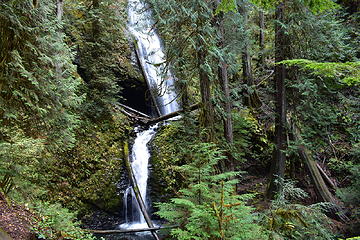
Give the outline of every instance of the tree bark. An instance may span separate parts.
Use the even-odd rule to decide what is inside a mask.
[[[285,86],[286,70],[284,64],[277,64],[275,67],[275,89],[276,93],[275,100],[276,107],[275,126],[275,148],[273,156],[272,167],[272,172],[270,185],[268,191],[268,197],[273,197],[281,188],[281,184],[275,179],[280,178],[284,178],[286,157],[284,152],[287,148],[286,114],[287,110],[286,105],[286,91]],[[286,51],[288,43],[285,34],[285,30],[282,24],[284,21],[285,2],[283,0],[277,7],[276,12],[275,35],[275,62],[277,63],[281,61],[286,59]]]
[[[206,135],[204,140],[210,142],[214,140],[214,112],[213,105],[211,101],[211,82],[207,71],[204,66],[206,64],[207,48],[206,44],[202,36],[201,30],[198,35],[197,44],[197,66],[199,70],[200,89],[202,101],[202,116],[201,123],[202,127],[206,129]]]
[[[182,107],[186,112],[186,110],[190,105],[189,99],[188,88],[185,74],[184,74],[186,71],[185,63],[183,59],[180,59],[179,66],[179,78],[177,82],[179,83],[179,87],[181,92],[181,103]]]
[[[245,98],[245,105],[251,107],[257,107],[261,104],[257,94],[256,95],[255,89],[249,90],[254,87],[254,82],[251,63],[251,56],[249,50],[248,23],[248,12],[247,7],[243,1],[240,11],[243,17],[244,22],[243,23],[245,31],[245,43],[244,48],[242,52],[242,66],[244,83],[248,86],[247,95]]]
[[[223,94],[224,99],[223,102],[223,107],[225,115],[224,115],[223,119],[224,135],[225,139],[228,144],[233,144],[233,131],[232,114],[231,116],[232,108],[232,103],[230,93],[228,73],[227,65],[224,59],[224,56],[219,57],[218,77],[219,81]],[[223,50],[225,46],[225,41],[224,37],[225,33],[223,22],[223,13],[220,13],[217,17],[217,23],[219,38],[218,43],[218,47]],[[227,154],[229,165],[229,170],[232,171],[234,170],[233,158],[230,152]],[[220,5],[220,0],[216,2]]]
[[[259,66],[260,68],[264,68],[265,64],[265,58],[264,54],[265,46],[265,26],[264,11],[260,10],[259,13],[259,51],[260,49],[259,58]]]
[[[328,202],[333,204],[329,210],[333,218],[339,219],[345,223],[349,221],[348,217],[345,215],[343,207],[341,201],[334,196],[330,191],[324,180],[325,179],[332,187],[336,189],[335,185],[328,177],[323,171],[318,164],[316,160],[313,159],[312,154],[303,144],[298,145],[298,152],[301,159],[305,164],[310,174],[311,180],[315,187],[316,192],[320,202]],[[292,130],[290,135],[292,140],[299,143],[303,142],[300,130],[294,121],[291,125],[291,130]]]
[[[58,21],[61,21],[62,20],[63,12],[63,0],[57,0],[57,17]]]
[[[190,106],[186,109],[182,109],[171,113],[166,115],[161,116],[157,118],[150,119],[144,123],[148,124],[147,125],[155,124],[155,123],[169,119],[179,115],[182,113],[186,112],[185,111],[189,112],[199,108],[199,105],[201,104],[195,104]]]
[[[318,162],[316,162],[316,165],[319,171],[324,179],[328,185],[330,185],[332,189],[336,190],[337,188],[336,183],[335,185],[334,181],[332,181],[328,175],[327,175]]]
[[[56,7],[57,13],[56,11],[57,17],[57,19],[59,23],[62,21],[63,13],[63,0],[57,0]],[[62,69],[63,65],[62,62],[58,61],[55,62],[55,67],[56,75],[59,80],[59,82],[62,77]],[[61,29],[58,34],[58,40],[61,41],[62,41],[62,36]],[[58,52],[57,54],[61,54],[61,51],[60,53]]]

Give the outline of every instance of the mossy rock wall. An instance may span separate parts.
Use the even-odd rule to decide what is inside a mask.
[[[60,202],[65,206],[74,210],[79,210],[81,214],[91,213],[94,210],[100,210],[112,214],[120,215],[122,200],[117,187],[119,181],[125,173],[122,168],[123,164],[123,143],[128,139],[128,133],[131,128],[129,123],[124,115],[119,113],[113,115],[113,119],[108,120],[97,124],[92,123],[85,126],[78,133],[77,145],[70,151],[58,156],[57,163],[46,170],[50,175],[53,173],[52,181],[48,183],[48,189],[51,189],[49,198],[54,201]]]
[[[180,164],[181,162],[177,141],[177,137],[179,133],[179,127],[175,124],[173,125],[167,125],[160,127],[157,133],[151,143],[150,175],[148,183],[149,187],[149,194],[152,202],[164,202],[168,200],[175,195],[181,184],[179,174],[176,170],[176,165]]]

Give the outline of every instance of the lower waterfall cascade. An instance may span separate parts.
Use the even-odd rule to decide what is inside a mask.
[[[156,134],[157,124],[147,129],[149,130],[141,131],[137,126],[134,131],[137,132],[137,135],[131,151],[131,163],[134,174],[141,196],[144,201],[146,207],[148,207],[147,194],[148,167],[148,163],[150,158],[150,153],[147,145],[152,138]],[[139,206],[131,185],[125,191],[123,196],[125,219],[125,223],[119,226],[120,228],[131,229],[143,228],[147,228],[147,224],[142,213],[139,208]]]

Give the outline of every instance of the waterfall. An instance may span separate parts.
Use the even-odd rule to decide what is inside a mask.
[[[179,105],[176,99],[176,93],[174,85],[174,77],[171,71],[165,69],[165,56],[162,43],[153,25],[154,23],[151,16],[151,11],[145,2],[139,0],[128,0],[128,9],[129,21],[128,26],[130,31],[136,40],[138,57],[145,76],[146,80],[151,91],[160,115],[165,115],[173,112],[179,110]],[[148,207],[147,192],[148,168],[148,163],[150,156],[150,152],[147,145],[155,134],[158,124],[157,124],[142,132],[139,128],[135,128],[136,136],[131,152],[131,165],[134,172],[134,177],[138,185],[139,190],[146,207]],[[143,228],[148,227],[140,210],[131,186],[124,192],[124,201],[125,223],[119,226],[121,228]]]
[[[174,77],[170,69],[165,70],[166,60],[162,43],[160,38],[155,29],[151,10],[147,4],[141,0],[128,0],[128,13],[129,19],[128,28],[135,39],[138,56],[140,62],[147,82],[150,89],[151,93],[155,100],[155,104],[159,110],[159,115],[165,115],[180,109],[176,99],[176,93],[174,87]]]
[[[150,159],[150,153],[147,145],[154,135],[155,135],[158,125],[154,125],[147,130],[141,132],[138,127],[134,128],[137,133],[131,152],[131,163],[134,175],[141,195],[146,207],[148,207],[147,194],[148,167],[149,157]],[[139,208],[139,206],[134,193],[130,185],[126,190],[123,197],[124,201],[125,223],[120,226],[122,228],[146,228],[147,225],[143,216]]]

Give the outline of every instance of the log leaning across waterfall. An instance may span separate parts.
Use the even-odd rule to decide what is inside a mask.
[[[146,207],[139,190],[138,185],[134,176],[130,161],[129,155],[129,151],[128,144],[129,143],[125,142],[124,147],[124,151],[125,161],[129,176],[131,184],[141,211],[149,228],[154,228],[154,226],[147,212]],[[156,240],[159,240],[159,238],[155,230],[151,230],[152,235],[153,235]]]
[[[193,111],[199,108],[200,104],[199,103],[195,104],[192,105],[185,109],[182,109],[160,117],[156,118],[152,118],[149,116],[130,107],[123,104],[116,103],[115,105],[114,103],[114,107],[118,109],[126,115],[131,118],[133,118],[143,124],[149,125],[162,121],[169,119],[173,117],[177,116],[186,111]]]
[[[198,109],[200,106],[200,104],[194,104],[190,106],[186,109],[187,110],[183,109],[179,110],[166,115],[164,115],[160,117],[151,119],[146,122],[147,125],[149,125],[162,121],[167,120],[176,116],[177,116],[186,111],[192,111]]]
[[[156,98],[153,91],[151,91],[151,90],[153,87],[152,85],[151,87],[150,81],[144,71],[145,67],[143,61],[141,61],[140,56],[139,50],[138,47],[137,40],[134,41],[135,54],[139,64],[140,64],[140,69],[143,76],[148,86],[148,89],[150,89],[150,95],[151,95],[153,102],[155,106],[156,112],[157,110],[158,115],[161,115],[161,112],[159,108],[157,103]]]

